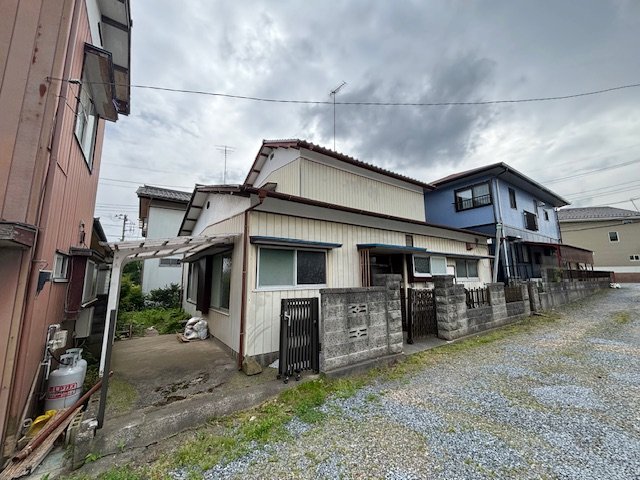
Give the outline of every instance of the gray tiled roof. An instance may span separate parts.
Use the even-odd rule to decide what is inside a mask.
[[[191,192],[186,192],[145,185],[137,188],[136,194],[140,197],[145,197],[177,202],[187,204],[191,197]]]
[[[566,208],[558,211],[558,217],[560,221],[601,220],[632,218],[640,218],[640,212],[610,207],[586,207],[582,208]]]

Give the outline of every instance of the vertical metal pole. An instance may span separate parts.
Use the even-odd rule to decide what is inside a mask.
[[[105,359],[105,369],[107,373],[102,376],[102,382],[100,400],[99,408],[97,418],[98,424],[98,428],[102,428],[104,421],[106,406],[108,389],[109,379],[109,372],[112,350],[112,342],[108,342],[106,352],[102,352]],[[109,331],[107,333],[109,338],[113,338],[115,330],[116,318],[116,310],[111,310],[109,316],[110,316]]]

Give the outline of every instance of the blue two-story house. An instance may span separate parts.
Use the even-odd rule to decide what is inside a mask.
[[[478,231],[492,236],[491,252],[494,257],[494,281],[504,281],[545,277],[549,269],[564,268],[582,268],[593,263],[591,252],[562,244],[556,208],[570,204],[560,196],[504,163],[498,163],[447,176],[430,184],[436,187],[434,191],[425,191],[425,209],[427,222]]]

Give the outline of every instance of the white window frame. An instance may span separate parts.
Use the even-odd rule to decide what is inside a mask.
[[[88,168],[92,172],[97,130],[99,121],[88,86],[84,81],[80,87],[76,111],[76,122],[74,130],[75,136],[78,142]]]
[[[89,303],[97,299],[98,275],[98,267],[97,263],[91,260],[87,260],[85,270],[84,283],[82,297],[82,304],[84,305]]]
[[[187,287],[186,298],[187,302],[194,304],[197,302],[198,282],[198,269],[196,266],[196,262],[188,262],[187,281]]]
[[[179,258],[171,257],[163,257],[165,258],[160,258],[159,261],[158,266],[163,268],[170,267],[168,268],[175,267],[181,267],[183,261]],[[163,260],[165,261],[169,260],[169,262],[165,264],[163,264]],[[175,262],[171,262],[172,260],[177,261]]]
[[[478,275],[474,276],[460,276],[458,273],[457,262],[455,268],[455,277],[460,279],[475,280],[479,280],[479,259],[455,258],[454,261],[456,262],[461,261],[465,261],[465,269],[468,274],[468,268],[467,263],[472,262],[476,262],[476,271]]]
[[[256,291],[271,291],[294,290],[310,290],[314,289],[325,288],[328,274],[327,250],[322,249],[287,247],[272,245],[266,245],[258,247],[256,271]],[[294,252],[293,259],[293,271],[294,285],[260,285],[260,275],[261,253],[263,249],[276,250],[285,250]],[[309,251],[324,254],[325,262],[325,282],[321,284],[297,284],[297,251]]]
[[[445,256],[437,255],[417,255],[413,254],[411,260],[411,264],[413,276],[417,278],[429,278],[433,277],[434,273],[434,259],[440,261],[440,260],[444,261],[444,266],[445,268],[443,273],[435,273],[435,275],[447,275],[446,266],[447,268],[447,261]],[[428,273],[417,272],[415,266],[415,261],[414,261],[416,257],[421,258],[429,258],[429,268],[430,272]]]
[[[55,282],[69,282],[69,270],[70,258],[68,255],[58,252],[56,252],[54,256],[54,265],[52,271],[52,280]]]
[[[225,307],[218,305],[214,305],[214,289],[216,286],[214,279],[214,275],[219,274],[220,284],[216,285],[222,290],[222,273],[224,265],[224,258],[227,257],[231,260],[231,268],[233,271],[233,250],[230,250],[213,255],[215,262],[215,257],[219,257],[222,259],[221,268],[219,272],[212,271],[211,287],[209,307],[217,311],[228,314],[230,308],[231,302],[231,286],[230,284],[229,298],[228,302],[229,306]]]
[[[619,243],[620,241],[619,231],[609,231],[608,233],[609,243]],[[611,239],[611,235],[612,233],[615,234],[615,240],[613,240]]]

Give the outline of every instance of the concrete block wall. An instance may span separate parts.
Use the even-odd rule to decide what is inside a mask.
[[[326,289],[320,290],[321,304],[320,340],[322,347],[320,354],[320,371],[329,372],[343,369],[392,355],[401,354],[403,341],[400,302],[400,275],[386,275],[374,279],[375,287]]]
[[[505,300],[504,283],[492,283],[487,285],[490,300],[488,305],[471,309],[467,308],[464,286],[455,284],[453,276],[435,276],[434,281],[438,330],[438,336],[447,340],[451,340],[511,323],[524,316],[530,315],[529,295],[526,284],[521,286],[523,297],[523,301],[506,304]]]
[[[609,282],[605,281],[561,281],[563,282],[542,283],[542,292],[538,292],[541,310],[548,310],[558,306],[573,302],[591,295],[597,291],[605,288],[609,288]]]

